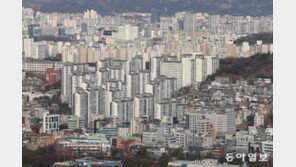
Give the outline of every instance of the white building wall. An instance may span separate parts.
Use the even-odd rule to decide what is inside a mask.
[[[207,66],[206,59],[202,58],[198,58],[197,56],[196,61],[196,82],[198,83],[204,81],[206,78],[207,70]]]
[[[194,75],[191,75],[194,73],[195,67],[193,63],[191,62],[194,60],[192,54],[190,57],[189,55],[185,57],[184,55],[182,58],[182,87],[188,86],[188,85],[192,84],[193,79]]]
[[[23,39],[23,43],[24,47],[23,49],[25,57],[32,58],[36,58],[35,52],[36,50],[34,44],[34,40],[33,38],[29,38],[27,37]]]
[[[170,78],[176,78],[177,80],[177,90],[181,88],[182,86],[182,63],[179,61],[164,61],[160,63],[160,74],[166,76]]]

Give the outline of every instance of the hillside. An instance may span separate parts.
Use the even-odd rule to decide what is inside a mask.
[[[199,89],[206,89],[209,84],[213,81],[214,81],[216,76],[225,76],[229,77],[232,81],[241,78],[248,79],[252,80],[258,78],[269,78],[273,79],[273,54],[257,54],[247,58],[235,58],[221,59],[220,62],[220,68],[218,72],[208,77],[205,81],[201,82]],[[188,87],[183,87],[179,89],[176,95],[177,96],[181,96],[194,93],[197,91],[193,86],[186,86]]]
[[[264,44],[269,44],[273,43],[273,33],[259,33],[257,34],[251,34],[244,37],[242,37],[234,41],[235,44],[242,44],[244,42],[249,42],[250,45],[252,45],[256,44],[257,39],[258,40],[262,40]]]
[[[150,12],[154,8],[159,9],[165,15],[171,15],[179,11],[188,11],[203,12],[219,14],[224,15],[224,14],[237,15],[248,15],[252,16],[271,15],[273,14],[273,0],[22,0],[23,4],[23,7],[29,7],[42,12],[56,12],[67,13],[82,12],[88,9],[93,9],[98,11],[102,15],[106,15],[111,14],[114,12],[118,13],[129,12]]]
[[[273,78],[273,54],[257,54],[248,58],[238,58],[222,59],[220,62],[220,69],[218,73],[218,75],[233,75],[240,76],[244,78],[256,78],[260,77],[267,78]]]
[[[264,78],[269,78],[273,79],[273,54],[257,54],[247,58],[235,58],[221,59],[220,62],[220,68],[217,72],[217,73],[210,76],[204,81],[200,84],[203,86],[206,85],[215,80],[215,77],[219,75],[220,76],[226,76],[232,78],[230,79],[241,78],[249,79]]]

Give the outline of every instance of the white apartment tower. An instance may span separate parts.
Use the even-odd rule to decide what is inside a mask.
[[[188,86],[194,83],[195,81],[195,62],[193,58],[193,55],[191,54],[185,54],[187,55],[182,55],[182,87]]]
[[[71,97],[70,98],[71,94],[71,78],[73,71],[73,66],[71,65],[64,65],[61,71],[61,98],[63,103],[70,103]]]
[[[29,38],[28,36],[24,38],[23,39],[23,47],[24,55],[27,59],[27,57],[30,58],[36,58],[36,59],[39,57],[36,57],[36,49],[34,44],[34,40],[33,38]]]
[[[113,37],[118,40],[133,40],[137,38],[138,38],[139,32],[139,28],[136,26],[131,26],[127,25],[125,26],[119,26],[118,31],[117,33],[113,33],[114,35]]]
[[[170,78],[176,78],[177,80],[177,90],[181,88],[182,86],[182,65],[181,61],[164,61],[160,62],[160,74],[166,76]]]
[[[195,65],[196,69],[195,74],[196,75],[195,78],[197,83],[201,82],[205,80],[207,76],[207,60],[202,56],[196,56],[195,61]]]
[[[205,56],[207,64],[206,67],[207,65],[207,73],[206,75],[208,76],[213,74],[216,73],[219,68],[219,59],[215,57],[211,56]]]

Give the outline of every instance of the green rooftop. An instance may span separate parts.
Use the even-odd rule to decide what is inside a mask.
[[[126,136],[115,136],[115,138],[129,139],[137,139],[139,137]]]

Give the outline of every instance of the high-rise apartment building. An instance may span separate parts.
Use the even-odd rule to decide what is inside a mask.
[[[34,40],[33,38],[29,38],[28,36],[24,38],[23,39],[23,47],[24,57],[29,58],[36,58],[36,59],[39,57],[36,57],[36,49],[34,44]]]
[[[147,94],[149,93],[145,94],[138,95],[134,97],[134,101],[135,117],[149,117],[153,118],[154,112],[153,114],[154,109],[153,111],[154,106],[153,102],[153,98],[152,94]]]
[[[196,71],[195,62],[194,58],[192,54],[184,54],[186,55],[182,55],[182,61],[182,87],[188,86],[194,83],[196,74],[195,76]]]
[[[82,88],[78,88],[77,92],[73,94],[73,115],[80,117],[88,118],[88,103],[89,105],[88,98],[88,93]],[[85,121],[88,122],[88,120]]]
[[[170,78],[176,78],[177,80],[177,86],[176,88],[177,90],[181,88],[182,86],[182,62],[180,61],[164,61],[160,62],[160,74],[166,76]]]
[[[216,73],[219,68],[219,58],[214,57],[210,56],[205,56],[207,64],[206,67],[207,65],[207,71],[206,75],[208,76],[213,74]]]
[[[190,12],[186,12],[184,18],[184,30],[185,32],[193,37],[195,32],[196,20],[196,18],[195,13]]]
[[[118,28],[118,32],[112,34],[113,37],[118,40],[136,40],[134,39],[138,38],[139,34],[139,28],[136,26],[132,26],[126,25],[128,26],[121,26]]]
[[[201,82],[205,80],[207,76],[207,60],[203,57],[205,56],[201,56],[197,55],[195,58],[195,66],[196,70],[195,73],[195,77],[196,83],[197,83]]]

